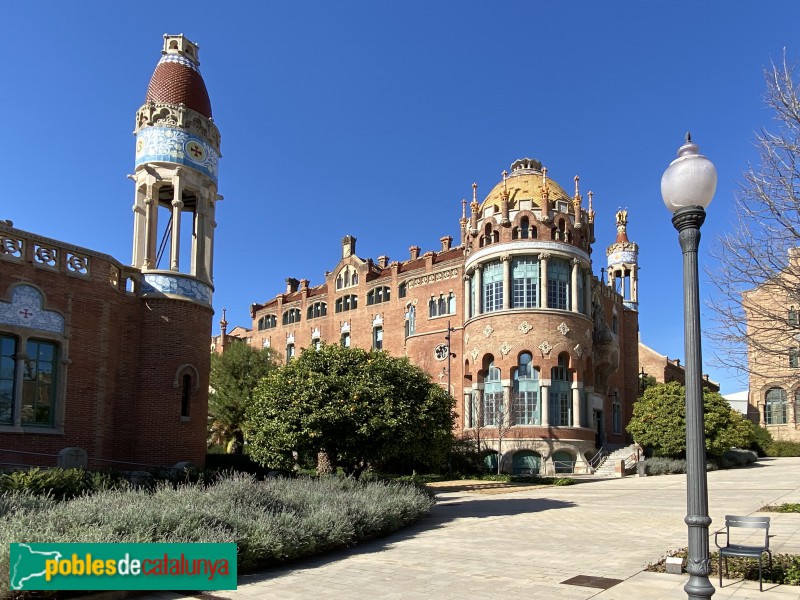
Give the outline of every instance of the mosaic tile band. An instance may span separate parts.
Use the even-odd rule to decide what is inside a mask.
[[[212,288],[206,284],[186,276],[162,274],[145,274],[142,283],[142,294],[165,294],[184,297],[211,306],[212,302]]]
[[[200,138],[180,129],[165,127],[148,127],[141,129],[137,134],[136,151],[136,166],[153,162],[177,163],[186,166],[203,173],[217,183],[219,156],[213,147]]]

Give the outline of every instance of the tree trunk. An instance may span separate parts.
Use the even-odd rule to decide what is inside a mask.
[[[318,452],[317,465],[317,475],[333,474],[335,470],[333,462],[328,452],[323,448]]]

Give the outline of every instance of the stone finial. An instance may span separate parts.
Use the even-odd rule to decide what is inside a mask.
[[[626,229],[628,220],[627,217],[627,210],[620,208],[616,213],[616,222],[617,232],[616,243],[625,243],[629,242],[627,235]]]

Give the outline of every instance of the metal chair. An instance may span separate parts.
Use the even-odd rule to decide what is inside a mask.
[[[757,558],[759,562],[759,589],[763,592],[762,573],[762,558],[764,553],[768,553],[770,573],[772,575],[772,555],[769,546],[769,535],[770,517],[756,517],[725,515],[725,528],[715,532],[715,544],[719,550],[719,564],[720,586],[722,588],[722,571],[723,557],[725,561],[725,572],[729,575],[727,557],[738,557]],[[764,529],[764,539],[763,544],[748,545],[731,543],[731,530],[736,528],[747,529]],[[723,532],[726,537],[724,546],[720,546],[718,539]],[[747,542],[756,542],[757,540],[746,539]],[[743,531],[736,536],[744,536]]]

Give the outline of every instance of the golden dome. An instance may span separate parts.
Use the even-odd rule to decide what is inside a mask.
[[[549,191],[549,199],[551,204],[559,200],[571,201],[572,199],[561,186],[549,177],[545,178],[544,171],[540,162],[534,159],[525,158],[515,161],[511,167],[512,171],[505,179],[497,184],[486,197],[480,206],[481,214],[487,206],[495,206],[497,212],[501,211],[501,199],[504,191],[508,190],[509,204],[509,210],[518,210],[520,200],[533,200],[533,207],[540,207],[544,185],[546,184]]]

